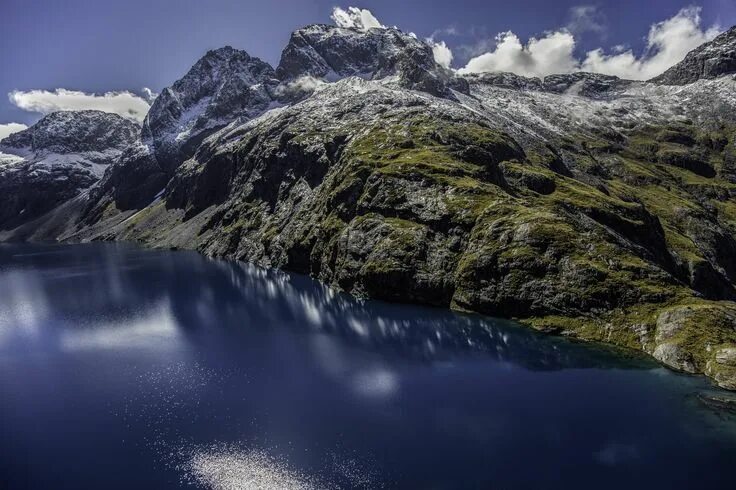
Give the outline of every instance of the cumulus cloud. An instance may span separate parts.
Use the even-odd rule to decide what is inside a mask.
[[[105,112],[115,113],[132,120],[139,122],[143,120],[149,108],[149,103],[141,97],[130,92],[109,92],[101,95],[69,90],[60,88],[53,91],[40,90],[22,91],[14,91],[8,94],[11,102],[18,107],[27,111],[45,114],[57,111],[82,110],[99,110]]]
[[[601,48],[588,52],[586,57],[581,66],[583,70],[619,76],[625,78],[640,80],[649,79],[658,75],[683,59],[688,52],[717,36],[721,31],[717,25],[704,30],[701,26],[700,7],[690,7],[680,11],[677,15],[662,22],[657,23],[651,26],[647,40],[647,52],[643,57],[638,57],[630,50],[620,51],[613,54],[606,54]]]
[[[0,124],[0,140],[5,138],[14,133],[27,129],[28,127],[27,125],[19,123],[7,123],[5,124]]]
[[[700,7],[691,7],[680,10],[674,17],[652,25],[647,38],[647,48],[644,54],[639,56],[621,46],[615,46],[610,54],[601,49],[590,50],[582,60],[575,57],[574,50],[576,42],[573,32],[567,28],[547,33],[541,38],[532,38],[525,44],[511,31],[497,35],[494,49],[470,59],[466,66],[458,71],[462,73],[497,72],[506,71],[525,76],[544,76],[557,73],[568,73],[580,70],[619,76],[626,79],[643,80],[652,78],[682,60],[688,52],[718,35],[720,28],[715,26],[705,29],[701,26]],[[589,22],[590,12],[586,9],[578,12],[577,18],[579,22],[577,29],[594,29],[596,24]]]
[[[510,31],[497,35],[495,50],[480,55],[471,59],[464,68],[458,70],[463,73],[498,72],[511,72],[528,77],[548,75],[554,73],[565,73],[575,71],[578,65],[573,54],[575,43],[574,37],[570,32],[564,31],[552,32],[539,39],[531,38],[525,46],[516,34]]]
[[[385,28],[371,12],[367,9],[362,9],[355,7],[350,7],[346,10],[339,7],[334,7],[331,17],[338,27],[359,29],[357,30],[366,31],[372,28]]]
[[[450,68],[453,57],[453,53],[444,41],[437,42],[431,41],[434,60],[441,66],[446,68]]]

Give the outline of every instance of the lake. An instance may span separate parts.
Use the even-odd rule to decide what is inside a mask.
[[[421,307],[357,300],[326,288],[308,277],[265,270],[243,263],[208,259],[192,252],[143,250],[130,244],[94,244],[80,245],[0,245],[0,484],[3,488],[70,489],[153,488],[527,488],[731,488],[736,457],[736,422],[733,416],[704,406],[697,395],[715,391],[704,378],[675,374],[641,356],[539,334],[508,321]]]

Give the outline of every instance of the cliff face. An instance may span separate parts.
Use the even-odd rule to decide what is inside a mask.
[[[5,233],[6,238],[81,240],[134,240],[154,246],[194,248],[205,253],[308,273],[337,288],[365,297],[425,303],[515,318],[540,329],[642,349],[672,368],[709,374],[720,386],[736,389],[736,118],[736,83],[727,75],[679,86],[664,86],[590,74],[558,75],[539,80],[501,74],[457,78],[426,58],[421,42],[390,29],[362,31],[314,26],[294,33],[273,78],[268,68],[241,95],[261,84],[270,99],[254,97],[209,127],[212,112],[203,112],[192,127],[207,127],[206,136],[163,162],[157,147],[144,134],[87,194],[78,195],[53,212]],[[308,75],[312,81],[308,90],[293,85]],[[187,92],[200,93],[194,81]]]
[[[160,166],[168,171],[174,168],[184,159],[191,155],[204,137],[239,117],[252,117],[263,112],[273,102],[268,87],[274,84],[274,71],[271,66],[243,51],[228,46],[207,53],[182,78],[163,90],[153,103],[143,123],[143,140],[151,145]]]

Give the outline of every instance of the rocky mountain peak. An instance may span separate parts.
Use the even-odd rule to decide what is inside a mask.
[[[650,81],[664,85],[685,85],[701,79],[711,79],[736,72],[736,25],[711,41],[702,45],[689,53],[683,61],[672,67]]]
[[[298,78],[302,76],[311,76],[332,81],[350,76],[356,76],[367,79],[379,79],[396,73],[400,57],[408,50],[414,55],[417,63],[430,66],[434,63],[431,50],[427,45],[396,29],[373,28],[366,31],[327,25],[310,25],[295,31],[283,52],[277,71],[278,77],[286,80]]]
[[[0,150],[9,153],[35,153],[40,152],[65,154],[87,152],[103,152],[111,149],[122,150],[134,142],[140,129],[135,123],[118,115],[94,110],[83,111],[62,111],[49,114],[27,129],[11,135],[0,142]]]
[[[264,111],[272,101],[268,87],[276,85],[274,70],[269,64],[243,51],[228,46],[206,53],[185,75],[171,86],[164,89],[154,102],[143,124],[143,139],[152,142],[158,159],[167,167],[174,167],[190,154],[199,142],[213,131],[227,124],[238,117],[252,117]]]
[[[375,28],[364,30],[317,24],[305,27],[294,32],[282,54],[276,73],[281,80],[289,81],[307,76],[333,81],[352,76],[373,80],[382,79],[391,76],[398,76],[400,83],[406,88],[428,91],[437,95],[443,93],[455,78],[451,72],[441,67],[435,62],[431,47],[426,43],[395,28]]]

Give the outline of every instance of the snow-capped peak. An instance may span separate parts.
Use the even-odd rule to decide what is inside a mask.
[[[191,151],[189,141],[201,141],[206,135],[239,117],[254,116],[264,111],[271,102],[269,87],[276,85],[274,70],[269,64],[240,50],[228,46],[206,53],[185,75],[171,86],[164,89],[154,102],[143,124],[143,138],[152,143],[159,159],[167,165],[175,165]]]

